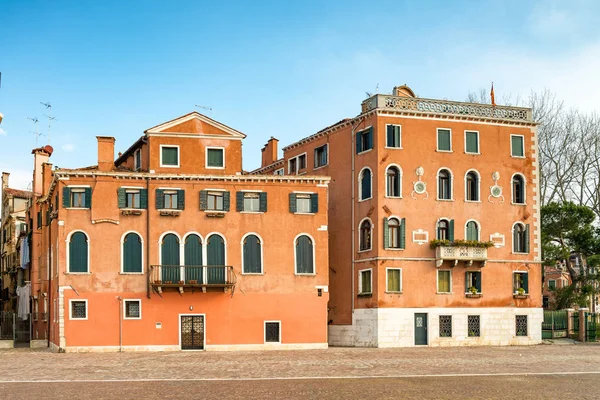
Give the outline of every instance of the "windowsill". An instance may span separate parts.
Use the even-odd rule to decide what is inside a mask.
[[[452,153],[455,151],[451,150],[444,150],[436,149],[436,152],[445,153]]]
[[[452,202],[455,200],[453,199],[441,199],[437,198],[436,200],[438,201],[447,202]]]
[[[360,250],[356,253],[364,253],[368,252],[372,250],[372,248],[370,248],[368,249]]]
[[[180,168],[180,165],[166,165],[160,164],[160,167],[163,168]]]
[[[324,168],[328,166],[328,164],[323,165],[318,167],[316,167],[312,170],[314,171]]]
[[[402,147],[392,147],[386,146],[383,148],[387,149],[400,150],[404,148]]]
[[[390,196],[386,195],[383,197],[391,199],[401,199],[404,197],[400,196]]]
[[[229,212],[224,210],[220,210],[219,210],[206,209],[201,211],[204,211],[206,213],[225,213]]]
[[[437,295],[452,295],[455,293],[451,292],[436,292]]]
[[[361,155],[369,152],[373,150],[372,148],[370,149],[368,149],[360,152],[355,155]]]
[[[65,275],[91,275],[91,273],[89,272],[64,272]]]
[[[530,253],[522,252],[513,252],[515,251],[511,252],[511,254],[516,255],[527,255]]]
[[[84,321],[88,320],[88,318],[69,318],[70,321]],[[55,320],[54,322],[56,322]]]
[[[137,318],[129,318],[123,317],[123,320],[139,320],[143,319],[141,317]]]
[[[145,210],[147,209],[141,208],[121,208],[122,211],[140,211]]]
[[[258,211],[241,211],[238,213],[243,214],[263,214],[266,212]]]
[[[91,208],[81,207],[67,207],[63,209],[67,210],[88,210]]]
[[[527,157],[523,156],[519,156],[511,155],[511,158],[515,158],[524,159]]]
[[[479,152],[469,152],[465,151],[464,154],[469,155],[481,155],[481,153]]]
[[[264,276],[265,274],[264,272],[258,273],[245,273],[243,271],[241,275],[246,276]]]
[[[157,211],[166,211],[170,212],[172,211],[176,212],[180,212],[183,210],[177,209],[166,209],[162,208],[164,209],[157,209]]]
[[[221,169],[221,170],[225,169],[225,166],[210,166],[206,165],[205,168],[208,169]]]
[[[141,275],[145,275],[145,273],[143,272],[119,272],[119,275],[136,275],[140,276]]]
[[[306,276],[310,277],[318,275],[315,273],[294,273],[295,276]]]
[[[481,203],[481,200],[465,200],[466,203]]]
[[[524,206],[528,205],[526,204],[528,203],[515,203],[511,201],[511,205]]]
[[[384,248],[384,250],[391,251],[403,251],[406,249],[402,248]]]
[[[371,197],[364,199],[359,199],[358,202],[359,203],[370,200],[372,199],[372,195]]]
[[[307,173],[307,171],[301,171],[303,172],[298,172],[297,174],[298,176],[302,175],[306,175]]]
[[[403,292],[401,291],[385,291],[386,294],[403,294]]]
[[[356,296],[361,297],[372,297],[372,293],[360,293]]]
[[[293,214],[300,215],[316,215],[316,213],[310,213],[300,212],[296,212]]]

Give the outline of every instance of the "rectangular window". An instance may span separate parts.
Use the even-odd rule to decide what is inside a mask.
[[[556,280],[549,280],[548,283],[548,287],[551,291],[552,290],[556,289]]]
[[[516,336],[528,336],[528,319],[527,315],[516,315],[515,317],[516,329]]]
[[[124,300],[124,319],[141,319],[141,300]]]
[[[220,211],[224,211],[224,192],[208,192],[207,197],[207,210]]]
[[[465,287],[466,293],[472,293],[476,294],[481,293],[481,271],[466,271],[466,282]],[[471,289],[475,287],[475,290]]]
[[[265,343],[281,343],[281,323],[278,321],[265,321]]]
[[[207,148],[206,153],[206,168],[224,168],[224,148]]]
[[[326,143],[325,145],[318,147],[314,150],[314,168],[318,168],[324,166],[328,164],[328,146]]]
[[[451,271],[447,270],[438,270],[437,276],[438,280],[437,285],[437,292],[440,293],[450,293],[451,291]]]
[[[524,136],[518,135],[511,135],[511,156],[514,157],[523,157],[525,156],[524,151]]]
[[[356,133],[356,154],[364,152],[373,148],[372,131],[372,127],[364,130]]]
[[[372,271],[370,270],[362,270],[361,272],[360,270],[359,281],[359,294],[371,294],[372,292],[372,284],[371,280],[372,276]]]
[[[298,157],[298,169],[299,171],[305,169],[306,167],[306,154],[303,154]]]
[[[165,190],[164,192],[163,190],[163,198],[164,200],[163,205],[163,209],[178,209],[178,191]]]
[[[387,130],[386,134],[386,147],[393,148],[401,148],[401,125],[387,125],[386,130]]]
[[[281,168],[279,169],[278,169],[274,171],[274,175],[276,175],[283,176],[284,174],[284,170],[285,169]]]
[[[85,208],[86,202],[86,193],[85,189],[72,189],[70,190],[71,198],[71,207],[74,208]]]
[[[528,273],[524,272],[517,272],[513,274],[513,290],[514,294],[528,294]]]
[[[160,167],[179,167],[179,146],[161,146],[161,154]]]
[[[479,154],[479,132],[475,131],[466,131],[465,134],[465,153]]]
[[[478,315],[468,315],[468,337],[480,337],[480,316]]]
[[[244,193],[243,204],[243,211],[248,212],[259,212],[260,210],[260,198],[259,193]]]
[[[452,151],[451,142],[451,130],[447,129],[438,129],[437,132],[437,150],[440,151]]]
[[[87,300],[70,300],[70,319],[73,320],[77,319],[82,320],[88,320],[87,309]]]
[[[452,337],[452,316],[450,315],[440,315],[439,318],[439,337]]]
[[[310,194],[297,194],[296,196],[297,210],[296,212],[301,213],[310,213],[311,211],[311,198]]]
[[[402,271],[401,269],[397,269],[387,268],[387,292],[401,292],[402,290],[401,281]]]
[[[135,171],[137,171],[141,169],[141,149],[139,149],[135,151],[134,156],[134,167]]]
[[[288,174],[296,174],[297,172],[297,158],[292,158],[288,160]]]
[[[131,189],[127,189],[125,192],[126,198],[126,208],[133,208],[137,209],[141,208],[141,195],[140,190]]]

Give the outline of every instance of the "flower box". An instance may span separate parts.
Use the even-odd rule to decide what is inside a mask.
[[[184,285],[186,283],[182,280],[181,280],[177,283],[180,285]]]
[[[466,296],[468,298],[481,298],[482,296],[482,294],[480,293],[467,293]]]
[[[518,299],[526,299],[530,296],[527,294],[515,294],[514,293],[513,298]]]

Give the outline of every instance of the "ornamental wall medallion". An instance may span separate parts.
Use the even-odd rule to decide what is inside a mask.
[[[494,185],[490,186],[490,195],[488,196],[488,200],[490,203],[494,203],[493,199],[499,199],[499,203],[503,203],[504,201],[504,197],[502,193],[503,189],[502,186],[498,185],[498,180],[500,179],[500,175],[497,171],[492,174],[492,178],[494,182]]]
[[[426,182],[422,181],[422,176],[424,175],[424,171],[423,167],[418,167],[415,172],[418,178],[418,180],[414,182],[413,183],[413,191],[411,192],[411,196],[413,199],[417,199],[416,198],[415,194],[420,195],[425,194],[425,200],[429,197],[426,186],[428,186]]]

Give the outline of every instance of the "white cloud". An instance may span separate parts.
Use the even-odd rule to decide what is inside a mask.
[[[7,134],[5,130],[0,127],[0,136],[6,136]]]
[[[74,151],[75,147],[75,145],[73,144],[66,144],[61,146],[64,152],[70,152]]]

